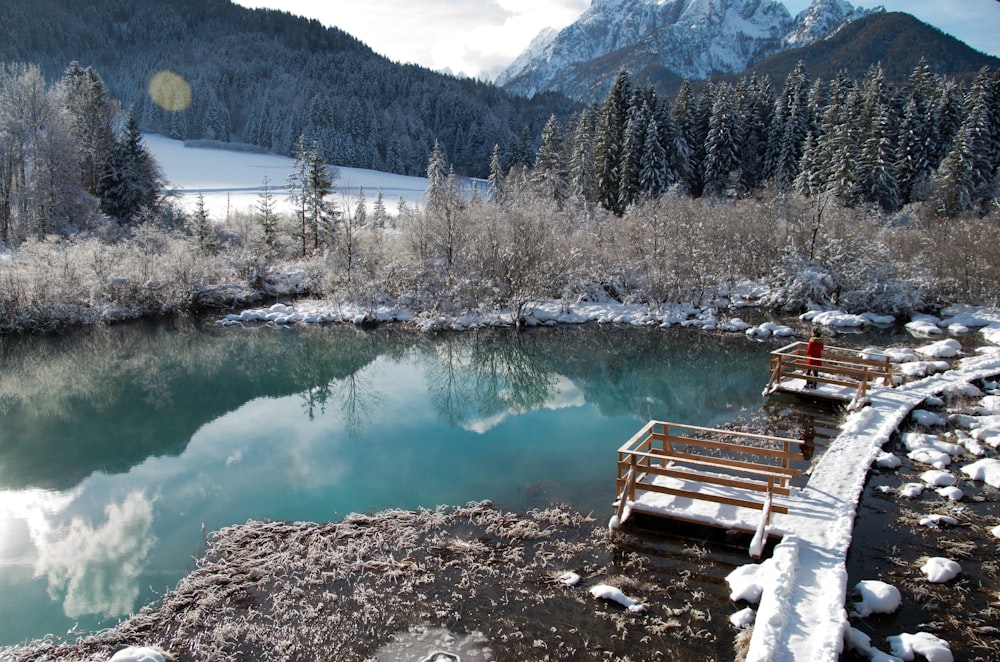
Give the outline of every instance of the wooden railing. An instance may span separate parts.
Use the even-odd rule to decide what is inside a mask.
[[[851,405],[858,405],[864,402],[872,385],[894,386],[894,377],[891,363],[888,357],[877,360],[864,357],[860,351],[848,348],[825,346],[819,365],[811,365],[805,352],[807,343],[799,341],[771,352],[769,383],[763,392],[765,396],[783,388],[782,381],[800,379],[818,384],[827,384],[851,389]],[[815,394],[819,396],[829,395],[818,389]],[[809,370],[816,371],[816,375],[808,375]]]
[[[771,513],[788,513],[787,504],[773,499],[790,495],[790,481],[802,471],[791,466],[791,462],[803,460],[799,440],[656,421],[651,421],[618,450],[616,521],[621,522],[627,506],[639,504],[643,493],[667,495],[762,511],[755,529],[760,535],[770,524]],[[680,508],[662,511],[655,508],[644,512],[674,519],[693,520],[711,524]]]

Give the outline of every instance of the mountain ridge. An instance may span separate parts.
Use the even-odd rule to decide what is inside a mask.
[[[880,7],[871,10],[855,9],[847,0],[814,0],[809,8],[792,17],[783,3],[773,0],[595,0],[591,7],[574,23],[560,31],[543,31],[522,55],[515,59],[494,81],[506,90],[529,97],[543,91],[556,91],[581,100],[594,100],[587,83],[599,61],[614,62],[634,71],[654,67],[671,72],[679,78],[704,79],[713,75],[737,73],[775,53],[816,42],[848,23],[875,12],[885,11]],[[596,78],[606,80],[615,72],[604,71]]]

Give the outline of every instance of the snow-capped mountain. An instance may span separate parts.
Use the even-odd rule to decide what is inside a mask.
[[[810,8],[793,18],[783,3],[774,0],[594,0],[592,6],[574,23],[558,32],[551,30],[541,33],[523,54],[498,76],[496,82],[510,91],[527,96],[546,90],[556,90],[577,98],[585,98],[589,82],[606,78],[622,67],[634,71],[655,67],[669,70],[680,78],[703,79],[717,73],[737,73],[768,56],[786,49],[807,45],[830,34],[846,21],[854,20],[871,12],[854,8],[845,0],[814,0]]]
[[[857,20],[873,11],[860,8],[855,8],[845,0],[814,0],[809,8],[795,18],[795,28],[785,36],[785,44],[790,47],[796,47],[805,46],[832,34],[845,24]]]

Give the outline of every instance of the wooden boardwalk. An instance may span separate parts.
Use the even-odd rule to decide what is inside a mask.
[[[854,519],[869,467],[880,450],[911,410],[925,399],[955,385],[1000,374],[1000,353],[966,358],[958,368],[895,388],[869,389],[873,382],[881,380],[892,386],[891,365],[844,362],[828,379],[855,378],[853,402],[861,392],[871,405],[851,415],[815,465],[805,486],[791,488],[790,481],[799,473],[793,466],[801,457],[801,444],[798,440],[651,421],[619,449],[616,509],[611,528],[625,521],[632,510],[668,518],[755,532],[750,554],[762,551],[761,538],[768,534],[782,536],[771,557],[778,570],[764,588],[746,658],[747,662],[836,662],[844,645],[847,592],[846,556],[851,544]],[[787,364],[799,361],[794,344],[779,355],[780,375],[805,366]]]
[[[811,365],[805,352],[807,343],[799,341],[771,352],[769,383],[763,392],[765,396],[782,391],[848,403],[850,409],[855,409],[865,404],[872,388],[880,386],[893,387],[896,383],[889,357],[878,360],[866,357],[861,351],[848,348],[825,346],[820,365]],[[816,371],[816,375],[808,375],[809,370]],[[816,385],[810,387],[810,382]]]

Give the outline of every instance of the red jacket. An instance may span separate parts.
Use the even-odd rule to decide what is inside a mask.
[[[821,359],[824,347],[822,340],[814,339],[810,339],[806,348],[806,354],[809,358],[807,364],[811,366],[822,366],[822,361]]]

